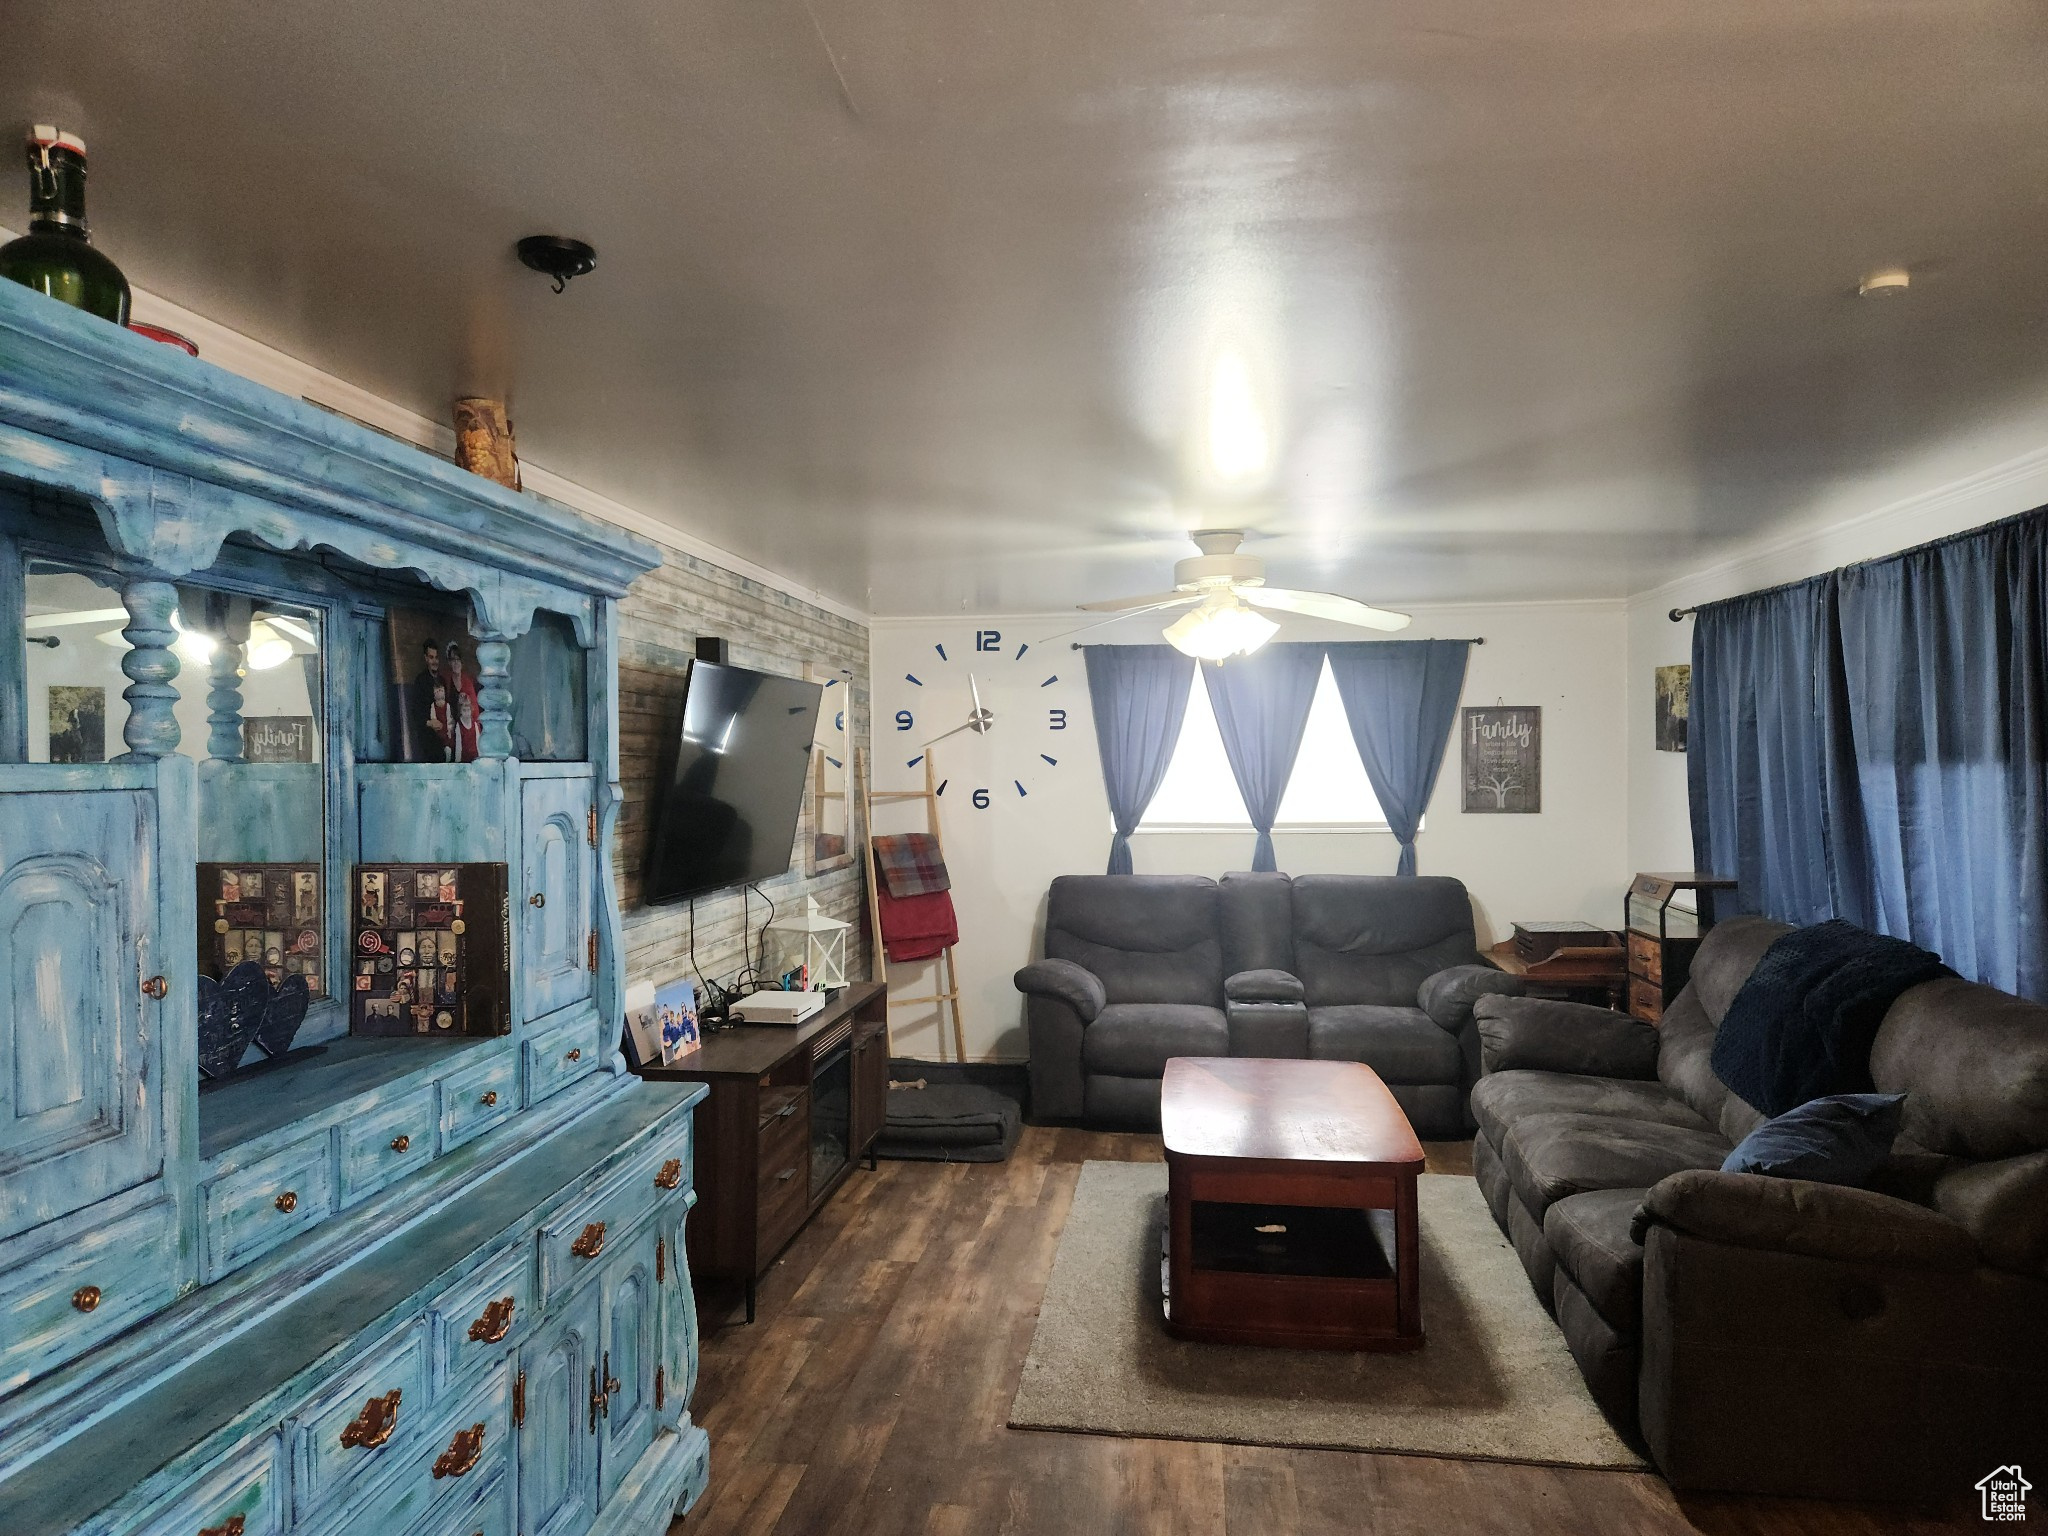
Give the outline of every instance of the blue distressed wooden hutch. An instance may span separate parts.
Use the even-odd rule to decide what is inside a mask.
[[[610,851],[618,806],[617,600],[659,558],[652,545],[11,285],[0,282],[0,1530],[200,1536],[654,1533],[704,1488],[708,1442],[688,1414],[698,1334],[684,1260],[695,1089],[636,1080],[617,1055],[623,964]],[[367,1032],[352,1023],[351,871],[378,864],[503,864],[510,989],[500,1009],[464,1032]],[[293,1045],[326,1048],[201,1088],[195,1016],[209,930],[201,867],[239,861],[300,871],[290,961],[315,998]],[[424,611],[474,656],[474,761],[394,761],[394,624]]]

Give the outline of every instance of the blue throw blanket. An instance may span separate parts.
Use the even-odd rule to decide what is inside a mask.
[[[1769,1117],[1828,1094],[1870,1092],[1869,1054],[1876,1033],[1893,1001],[1910,986],[1953,973],[1937,956],[1903,940],[1874,934],[1837,919],[1788,932],[1770,947],[1734,997],[1718,1031],[1711,1057],[1713,1071],[1728,1088]]]

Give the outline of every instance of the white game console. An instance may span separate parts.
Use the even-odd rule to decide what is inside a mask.
[[[743,996],[731,1004],[731,1015],[747,1023],[759,1025],[795,1025],[821,1010],[828,999],[826,993],[813,991],[760,990]]]

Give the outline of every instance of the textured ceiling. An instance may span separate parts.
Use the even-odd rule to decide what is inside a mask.
[[[19,123],[55,119],[89,139],[95,235],[137,283],[437,419],[459,392],[506,393],[528,458],[876,614],[1035,610],[1159,587],[1188,527],[1249,525],[1276,580],[1382,601],[1615,595],[1645,586],[1863,476],[2048,392],[2048,13],[2032,2],[1351,0],[508,0],[63,4],[10,14],[0,96]],[[559,299],[509,256],[515,237],[541,230],[592,240],[601,264]],[[1908,299],[1857,302],[1858,274],[1897,261],[1916,272]]]

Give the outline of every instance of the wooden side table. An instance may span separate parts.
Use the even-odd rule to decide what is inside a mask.
[[[1510,939],[1487,951],[1489,959],[1506,973],[1524,979],[1526,995],[1576,1001],[1590,1001],[1619,1011],[1624,1007],[1627,986],[1626,951],[1619,943],[1599,947],[1563,948],[1536,962],[1524,961]]]

